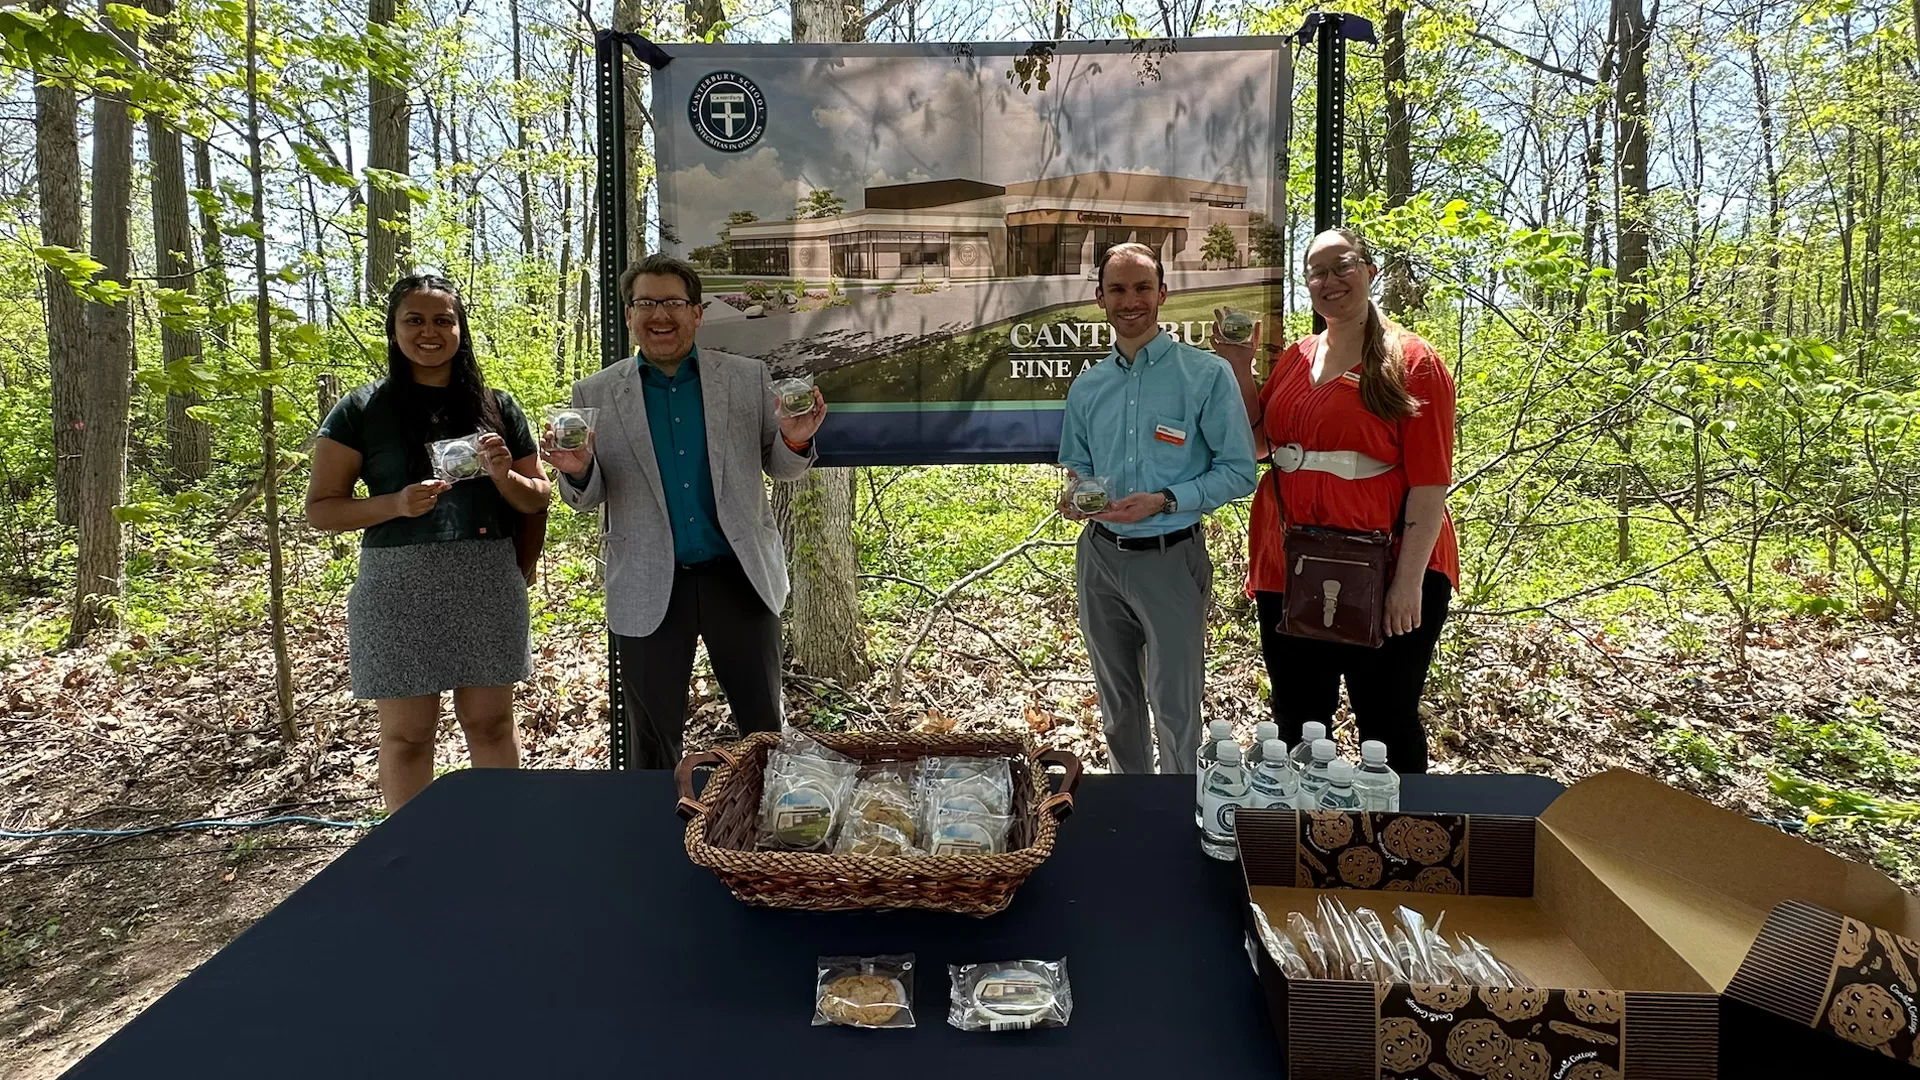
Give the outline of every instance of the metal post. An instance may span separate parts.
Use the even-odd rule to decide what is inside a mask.
[[[1315,157],[1315,236],[1343,223],[1344,93],[1346,82],[1346,41],[1342,29],[1343,14],[1321,13],[1318,28],[1317,101]],[[1325,320],[1315,311],[1312,322],[1314,333],[1325,329]]]
[[[602,368],[616,364],[628,354],[624,302],[617,294],[617,281],[625,255],[627,235],[627,159],[625,141],[625,96],[622,34],[603,29],[596,34],[597,144],[596,204],[599,221],[598,260]],[[621,670],[613,633],[607,632],[608,680],[609,768],[626,770],[630,764],[630,733],[621,688]]]

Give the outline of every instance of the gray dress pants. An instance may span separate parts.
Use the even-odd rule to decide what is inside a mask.
[[[1154,730],[1158,733],[1160,773],[1194,773],[1202,727],[1200,719],[1204,677],[1205,625],[1214,573],[1202,533],[1162,549],[1123,550],[1087,526],[1077,543],[1076,580],[1080,625],[1090,653],[1113,771],[1120,773],[1155,772]]]

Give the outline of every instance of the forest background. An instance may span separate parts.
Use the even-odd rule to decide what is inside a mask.
[[[1381,299],[1447,356],[1461,391],[1454,510],[1465,570],[1425,705],[1439,771],[1539,771],[1569,781],[1611,765],[1640,769],[1920,884],[1920,724],[1915,723],[1913,506],[1920,441],[1920,0],[1363,0],[1382,40],[1350,58],[1347,214],[1389,258]],[[134,827],[261,810],[371,819],[375,724],[347,694],[344,613],[356,546],[306,529],[299,512],[312,433],[331,402],[384,366],[379,299],[398,272],[435,267],[462,282],[486,376],[537,409],[598,365],[592,33],[609,25],[657,40],[1015,40],[1288,33],[1309,6],[1202,0],[1020,2],[657,0],[148,0],[135,4],[35,0],[0,11],[0,829]],[[1015,726],[1103,763],[1092,683],[1074,622],[1069,528],[1050,514],[1057,479],[1047,466],[833,469],[774,493],[796,565],[788,704],[794,720],[829,728]],[[352,830],[290,829],[0,843],[0,1073],[54,1075],[336,855]],[[534,603],[536,674],[518,698],[530,766],[604,766],[605,668],[593,518],[558,510]],[[1218,574],[1207,711],[1250,728],[1268,693],[1243,583],[1245,505],[1209,523]],[[1297,269],[1311,227],[1313,56],[1301,53],[1289,195],[1282,220],[1259,222],[1254,259]],[[646,70],[630,67],[630,221],[650,221]],[[724,709],[703,669],[695,684],[695,744],[724,737]],[[832,211],[845,193],[796,191],[795,217]],[[1278,317],[1290,338],[1307,330],[1297,290]],[[724,243],[697,254],[724,271]]]

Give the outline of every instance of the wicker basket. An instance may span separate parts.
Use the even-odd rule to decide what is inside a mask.
[[[1075,755],[1060,751],[1035,752],[1030,741],[1017,735],[809,734],[828,747],[866,763],[913,760],[925,756],[1011,756],[1028,762],[1029,782],[1015,781],[1009,851],[999,855],[884,857],[754,850],[765,764],[779,737],[763,732],[730,747],[687,756],[675,771],[680,799],[676,811],[688,821],[684,842],[691,862],[711,869],[742,902],[764,906],[822,911],[869,909],[923,909],[985,916],[1005,910],[1017,888],[1052,852],[1058,822],[1070,813],[1081,766]],[[718,766],[697,799],[693,787],[696,769]],[[1048,764],[1066,770],[1059,793],[1049,793]]]

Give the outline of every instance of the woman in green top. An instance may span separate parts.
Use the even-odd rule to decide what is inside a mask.
[[[464,305],[451,281],[427,274],[399,280],[389,295],[386,320],[388,377],[349,393],[326,418],[316,438],[306,512],[309,525],[325,531],[364,530],[356,583],[349,597],[348,625],[353,696],[376,701],[380,723],[379,781],[388,809],[396,809],[431,781],[441,692],[449,690],[475,766],[517,767],[520,753],[512,713],[512,688],[531,673],[528,597],[513,543],[520,515],[544,510],[550,493],[526,416],[509,393],[486,388],[475,358]],[[428,445],[478,432],[485,475],[453,483],[433,477]],[[357,481],[365,481],[367,496],[353,494]]]

